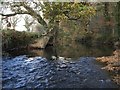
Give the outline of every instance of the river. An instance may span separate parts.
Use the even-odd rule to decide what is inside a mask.
[[[81,45],[75,45],[77,44],[73,45],[67,45],[63,47],[59,47],[56,49],[55,49],[52,47],[48,47],[44,50],[37,49],[27,50],[18,50],[9,52],[9,56],[5,57],[3,57],[2,62],[3,60],[2,69],[2,82],[3,88],[15,88],[19,89],[32,88],[116,88],[118,87],[111,79],[109,75],[106,71],[101,69],[102,66],[97,64],[95,57],[100,56],[101,56],[111,55],[113,49],[101,48],[103,49],[93,47],[89,48]],[[51,60],[51,56],[55,56],[56,54],[56,52],[59,57],[57,60]]]
[[[56,55],[62,57],[70,58],[75,59],[77,59],[84,56],[85,57],[94,57],[107,56],[112,55],[112,54],[114,50],[113,48],[107,46],[101,45],[103,46],[99,47],[85,46],[85,45],[78,43],[69,43],[71,44],[62,45],[58,45],[55,49],[53,46],[49,46],[45,49],[23,49],[13,50],[8,52],[10,57],[15,57],[21,55],[27,55],[29,57],[34,57],[39,56],[44,57],[48,59],[51,59],[51,56],[55,56]]]

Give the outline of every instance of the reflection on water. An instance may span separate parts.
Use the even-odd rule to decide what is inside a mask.
[[[104,56],[111,55],[113,51],[113,49],[112,48],[104,47],[93,47],[87,46],[80,44],[76,44],[78,43],[74,44],[71,44],[67,46],[61,47],[60,50],[57,50],[59,55],[62,56],[69,57],[73,57],[88,56],[94,56],[92,57]]]
[[[91,47],[76,43],[70,43],[72,44],[61,45],[57,45],[59,46],[55,49],[54,47],[50,46],[48,47],[44,50],[38,49],[22,50],[17,50],[9,52],[10,55],[14,57],[14,56],[25,55],[29,56],[30,57],[40,56],[45,57],[48,59],[52,58],[51,57],[51,56],[55,56],[57,54],[58,56],[65,57],[74,58],[78,58],[82,56],[93,56],[91,57],[106,56],[111,55],[113,51],[113,49],[106,46],[107,47]]]

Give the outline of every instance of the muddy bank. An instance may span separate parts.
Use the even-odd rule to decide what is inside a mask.
[[[97,61],[107,64],[104,66],[106,67],[101,68],[106,70],[109,71],[112,75],[113,81],[120,85],[120,50],[116,50],[114,51],[112,56],[102,57],[95,58],[97,59]]]
[[[28,58],[27,56],[23,55],[22,56],[18,56],[14,58],[3,58],[2,78],[3,88],[15,88],[19,89],[32,88],[116,88],[118,87],[111,79],[106,71],[101,69],[101,66],[96,64],[96,59],[92,57],[82,57],[77,60],[74,61],[70,60],[65,60],[61,59],[57,60],[47,60],[46,58],[40,57],[34,57]]]

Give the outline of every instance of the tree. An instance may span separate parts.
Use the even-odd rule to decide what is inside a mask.
[[[40,5],[34,2],[26,2],[28,1],[24,2],[26,1],[22,2],[3,2],[3,5],[7,5],[8,7],[6,8],[10,8],[12,12],[13,13],[7,14],[2,13],[4,12],[0,13],[0,15],[10,17],[10,16],[14,16],[20,14],[26,14],[30,15],[34,18],[45,27],[47,27],[47,24],[44,20],[40,14],[41,8],[37,8],[41,6]],[[34,3],[34,6],[31,6],[33,5]],[[32,3],[32,5],[30,4]]]
[[[25,21],[25,25],[24,26],[26,27],[27,31],[31,32],[30,31],[31,24],[32,25],[35,21],[36,20],[29,17],[29,16],[25,16],[24,21]]]
[[[10,6],[7,7],[12,9],[11,10],[15,13],[9,14],[7,14],[1,13],[2,16],[13,16],[19,14],[28,14],[37,19],[37,21],[43,25],[44,26],[48,25],[47,24],[43,18],[42,17],[40,13],[40,11],[43,11],[44,15],[43,15],[45,19],[49,19],[50,23],[53,19],[58,20],[64,19],[66,18],[70,20],[77,20],[82,18],[86,18],[94,14],[95,10],[92,6],[92,4],[90,3],[75,3],[71,2],[67,3],[61,3],[63,2],[59,3],[53,2],[52,3],[46,2],[45,1],[43,5],[41,2],[31,2],[33,1],[27,2],[28,1],[24,2],[26,1],[22,2],[5,2],[3,3]]]
[[[110,14],[111,16],[110,11],[110,6],[109,2],[104,2],[104,9],[103,13],[104,11],[105,23],[105,30],[106,28],[105,32],[107,32],[103,34],[110,35],[112,34],[112,29],[110,24],[109,23],[111,19]],[[107,25],[107,23],[108,23],[108,24]]]
[[[42,11],[43,9],[43,14],[46,19],[49,19],[49,25],[50,25],[53,27],[54,33],[56,37],[55,37],[56,39],[58,35],[56,34],[59,34],[59,30],[58,25],[59,27],[59,22],[63,21],[64,20],[78,21],[82,21],[80,22],[85,23],[85,24],[87,28],[87,25],[91,16],[93,16],[95,13],[95,8],[93,7],[94,5],[90,3],[87,3],[83,2],[85,3],[80,2],[82,3],[78,3],[68,2],[70,3],[66,2],[67,3],[63,2],[65,3],[60,2],[62,3],[58,3],[52,2],[53,3],[44,2],[44,5]],[[54,26],[52,26],[53,24]]]
[[[38,2],[28,1],[30,2],[25,1],[23,2],[10,2],[4,3],[6,2],[2,3],[5,5],[5,4],[9,6],[7,7],[12,9],[10,10],[14,13],[8,14],[1,13],[0,15],[5,16],[14,16],[18,14],[28,14],[30,15],[37,20],[40,24],[44,26],[44,28],[46,28],[48,33],[51,32],[53,32],[50,34],[54,34],[52,36],[56,38],[54,39],[56,43],[56,40],[59,28],[59,22],[65,19],[68,20],[80,20],[84,22],[88,23],[89,18],[93,15],[95,14],[95,8],[93,6],[95,5],[91,3],[81,2],[80,3],[74,2],[76,3],[72,2],[69,2],[65,3],[61,2],[57,3],[59,2],[45,2],[43,3],[39,1]],[[41,13],[41,12],[43,12],[43,17]],[[47,24],[46,20],[47,18],[48,22]]]
[[[2,23],[2,26],[5,26],[1,28],[3,29],[7,29],[5,28],[10,29],[11,29],[11,23],[8,17],[2,17],[2,21],[1,19]]]
[[[116,17],[117,25],[117,29],[118,37],[120,37],[120,0],[118,3],[117,1],[116,12]]]
[[[18,16],[14,16],[10,18],[10,22],[13,29],[15,30],[15,28],[18,22],[20,21]]]
[[[44,13],[44,17],[52,21],[55,20],[53,21],[57,20],[57,21],[62,19],[75,20],[79,20],[83,19],[88,18],[94,14],[95,14],[95,7],[94,9],[93,4],[89,3],[82,2],[78,3],[71,2],[67,3],[69,2],[66,2],[62,3],[64,2],[58,3],[54,2],[50,3],[48,2],[44,2],[44,4],[43,9],[42,9]]]

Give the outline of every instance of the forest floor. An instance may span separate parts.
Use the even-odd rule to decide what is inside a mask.
[[[105,67],[101,68],[106,70],[109,71],[112,75],[113,81],[120,85],[120,50],[116,50],[114,51],[112,56],[103,57],[99,57],[95,59],[98,61],[106,64]]]

